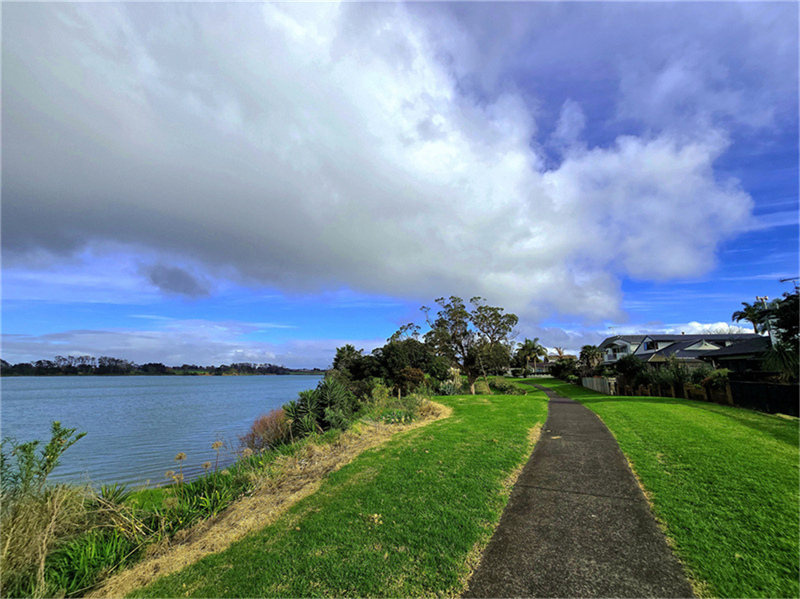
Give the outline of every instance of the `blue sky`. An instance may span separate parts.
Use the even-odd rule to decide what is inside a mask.
[[[344,342],[372,350],[407,321],[423,322],[419,308],[442,296],[481,297],[519,315],[518,335],[575,351],[614,333],[709,330],[727,326],[734,311],[757,296],[778,297],[793,286],[778,279],[798,276],[798,4],[793,2],[543,3],[128,3],[4,3],[2,7],[2,358],[13,363],[70,354],[108,355],[143,362],[219,364],[238,360],[324,368]]]

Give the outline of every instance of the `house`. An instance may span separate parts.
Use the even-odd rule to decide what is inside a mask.
[[[598,347],[604,352],[604,364],[612,364],[624,356],[633,354],[639,347],[646,335],[618,335],[605,339]]]
[[[701,357],[710,355],[725,348],[747,341],[755,341],[766,338],[756,334],[652,334],[650,335],[620,335],[608,338],[601,343],[599,348],[604,351],[604,364],[609,365],[627,355],[633,355],[645,362],[655,365],[666,362],[668,358],[673,357],[688,365],[702,365]]]
[[[578,356],[565,354],[560,356],[556,354],[551,354],[540,358],[538,362],[530,361],[528,363],[528,369],[534,374],[549,374],[551,366],[555,364],[559,360],[577,360]]]
[[[698,366],[702,364],[701,357],[710,355],[726,347],[746,341],[761,339],[761,335],[753,334],[709,334],[679,335],[655,334],[646,336],[633,355],[645,362],[656,365],[667,361],[668,358],[673,357],[689,366]]]
[[[709,363],[716,369],[725,368],[734,373],[742,373],[748,371],[761,371],[761,355],[770,348],[771,344],[768,337],[758,336],[758,338],[745,340],[737,342],[713,352],[709,352],[700,358],[704,361]]]

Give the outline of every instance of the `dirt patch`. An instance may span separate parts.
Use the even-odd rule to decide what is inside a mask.
[[[397,433],[420,427],[449,416],[452,408],[429,401],[423,407],[420,419],[407,425],[388,425],[380,423],[361,423],[341,435],[336,442],[322,446],[308,445],[293,456],[280,456],[272,468],[272,476],[260,479],[251,494],[237,501],[217,516],[178,534],[170,541],[152,549],[152,555],[136,565],[113,576],[86,597],[122,597],[135,589],[151,583],[158,577],[178,571],[210,554],[221,552],[234,542],[253,532],[273,523],[294,504],[317,491],[326,475],[344,466],[364,451],[379,446]]]

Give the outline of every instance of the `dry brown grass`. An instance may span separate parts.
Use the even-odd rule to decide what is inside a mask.
[[[47,589],[44,577],[46,557],[58,541],[81,529],[86,523],[86,511],[82,489],[59,485],[35,495],[29,495],[12,499],[4,498],[0,528],[0,558],[3,593],[4,597],[11,578],[35,573],[35,588],[31,594],[35,597],[47,596]]]
[[[335,442],[320,446],[309,444],[292,456],[280,456],[271,467],[269,476],[258,479],[253,493],[234,503],[219,515],[175,536],[172,540],[151,550],[151,556],[129,569],[114,575],[87,597],[122,597],[139,587],[145,586],[161,576],[175,572],[197,561],[207,555],[223,551],[232,543],[255,531],[271,524],[295,503],[312,494],[320,487],[325,476],[347,464],[360,454],[385,442],[397,433],[424,426],[436,420],[448,417],[453,410],[440,404],[427,401],[421,405],[418,421],[405,425],[388,425],[380,423],[360,423],[341,435]]]

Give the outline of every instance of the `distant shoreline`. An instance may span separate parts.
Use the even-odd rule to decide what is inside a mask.
[[[59,373],[47,374],[25,373],[0,373],[0,377],[4,378],[21,377],[81,377],[140,376],[286,376],[309,375],[325,375],[326,369],[297,369],[279,373],[249,373],[227,372],[147,372],[115,373]]]

